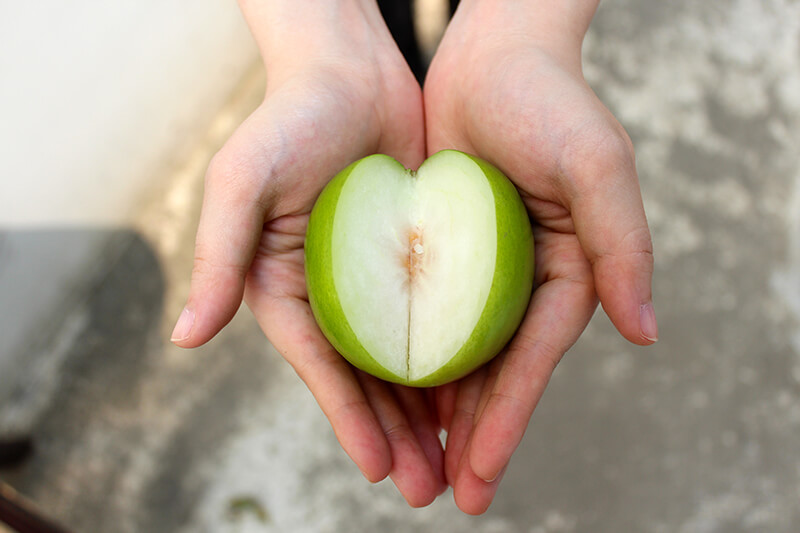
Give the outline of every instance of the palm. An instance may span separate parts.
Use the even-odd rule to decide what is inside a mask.
[[[370,83],[354,82],[350,76],[315,70],[269,89],[264,103],[240,128],[213,163],[210,172],[229,179],[208,180],[207,198],[218,199],[225,194],[214,187],[232,188],[232,178],[261,209],[254,210],[245,226],[254,235],[247,260],[244,298],[270,340],[303,379],[330,420],[340,442],[368,479],[376,481],[389,474],[411,505],[426,505],[444,489],[441,446],[438,439],[439,427],[426,392],[387,384],[352,369],[324,338],[311,315],[304,275],[304,240],[310,212],[316,198],[331,176],[352,161],[374,152],[388,153],[410,167],[417,167],[424,156],[421,90],[407,70],[381,73],[386,77]],[[246,170],[245,176],[230,176],[231,169]],[[392,87],[390,93],[380,93],[375,87]]]
[[[620,173],[634,173],[631,147],[624,131],[582,79],[579,62],[570,66],[539,48],[510,39],[506,44],[473,28],[465,31],[457,14],[437,53],[425,84],[426,131],[429,154],[444,148],[455,148],[476,154],[496,164],[514,181],[533,220],[536,249],[535,292],[524,321],[508,348],[485,370],[458,383],[444,397],[439,408],[443,413],[453,413],[446,450],[447,480],[454,485],[456,501],[467,512],[482,512],[490,503],[507,462],[516,447],[558,361],[585,328],[597,304],[596,289],[613,310],[618,328],[636,343],[642,340],[620,317],[608,289],[623,282],[609,277],[607,265],[614,256],[597,254],[597,247],[611,249],[621,237],[597,222],[603,220],[603,206],[596,201],[616,187],[634,216],[639,198],[613,181]],[[621,238],[633,240],[649,237],[645,224]],[[464,30],[470,38],[461,39]]]
[[[439,426],[425,392],[382,382],[350,367],[334,350],[323,336],[313,319],[307,297],[303,266],[303,242],[308,215],[282,217],[267,223],[248,276],[246,298],[267,335],[306,381],[331,422],[343,446],[371,480],[376,481],[388,472],[411,505],[425,505],[443,490],[442,467],[442,451],[438,439]],[[382,441],[387,441],[389,450],[380,451]]]

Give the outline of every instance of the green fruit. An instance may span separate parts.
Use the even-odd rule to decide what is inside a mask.
[[[354,162],[334,177],[322,192],[311,213],[306,237],[305,266],[310,305],[321,329],[333,346],[353,365],[384,380],[414,386],[436,386],[460,378],[494,357],[512,337],[526,310],[532,290],[534,263],[534,245],[528,214],[513,184],[495,167],[479,158],[447,149],[428,158],[415,173],[386,155],[373,155]]]

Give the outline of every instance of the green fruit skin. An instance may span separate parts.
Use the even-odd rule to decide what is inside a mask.
[[[410,381],[385,369],[364,349],[347,321],[337,293],[332,274],[332,232],[336,206],[342,189],[352,170],[363,161],[372,158],[383,158],[403,172],[403,166],[391,157],[378,154],[356,161],[336,175],[321,193],[311,213],[306,236],[305,251],[306,282],[312,311],[322,332],[337,351],[356,367],[383,380],[418,387],[433,387],[459,379],[484,364],[500,352],[516,331],[526,311],[532,291],[534,267],[534,243],[528,214],[514,185],[493,165],[476,157],[453,150],[444,150],[428,158],[455,157],[467,157],[479,166],[485,175],[494,194],[497,235],[497,248],[495,270],[489,296],[479,319],[471,335],[459,351],[440,369],[418,380]]]
[[[344,314],[333,279],[332,238],[335,210],[342,189],[353,169],[368,158],[364,158],[351,164],[335,176],[322,191],[313,208],[309,220],[305,242],[305,265],[306,281],[310,305],[315,318],[322,332],[336,350],[355,366],[383,380],[404,384],[404,378],[389,371],[379,364],[363,347],[353,331]],[[372,158],[385,158],[388,163],[396,165],[400,171],[405,171],[400,163],[388,156],[378,154],[367,157]]]

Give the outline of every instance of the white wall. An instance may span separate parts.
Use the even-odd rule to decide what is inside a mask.
[[[257,51],[234,0],[96,2],[85,0],[66,2],[4,2],[0,10],[0,408],[13,383],[29,363],[20,359],[53,330],[58,319],[52,315],[82,287],[80,282],[96,270],[97,254],[112,228],[126,227],[141,199],[160,180],[168,179],[170,166],[176,165],[225,102],[248,68],[258,59]]]
[[[252,39],[233,0],[179,0],[104,2],[77,0],[69,2],[5,2],[0,13],[0,227],[7,228],[71,224],[120,224],[130,214],[131,198],[140,194],[171,155],[219,108],[245,69],[258,57]]]

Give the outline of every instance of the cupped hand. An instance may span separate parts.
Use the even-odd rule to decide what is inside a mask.
[[[637,180],[632,146],[626,133],[585,82],[580,69],[580,44],[594,10],[553,19],[573,25],[541,24],[547,8],[540,7],[530,18],[516,2],[462,2],[442,41],[430,69],[424,89],[428,154],[450,147],[478,155],[497,165],[517,186],[533,220],[536,249],[535,292],[522,325],[506,350],[485,369],[436,391],[440,421],[448,433],[445,456],[446,479],[453,487],[457,505],[468,513],[482,513],[491,503],[499,482],[557,363],[587,325],[599,300],[617,329],[630,341],[644,346],[657,340],[657,328],[651,298],[652,246]]]
[[[389,475],[412,506],[427,505],[446,488],[436,412],[428,392],[390,385],[352,369],[334,350],[317,327],[309,307],[304,276],[303,247],[309,213],[318,194],[334,174],[358,158],[377,152],[388,154],[415,169],[425,156],[421,89],[409,70],[372,2],[344,2],[279,9],[278,3],[242,3],[265,60],[268,80],[265,102],[245,121],[210,164],[207,174],[190,294],[172,337],[182,347],[196,347],[208,341],[232,318],[244,297],[270,341],[303,379],[330,421],[339,441],[367,479],[375,482]],[[269,29],[252,21],[281,21]]]

